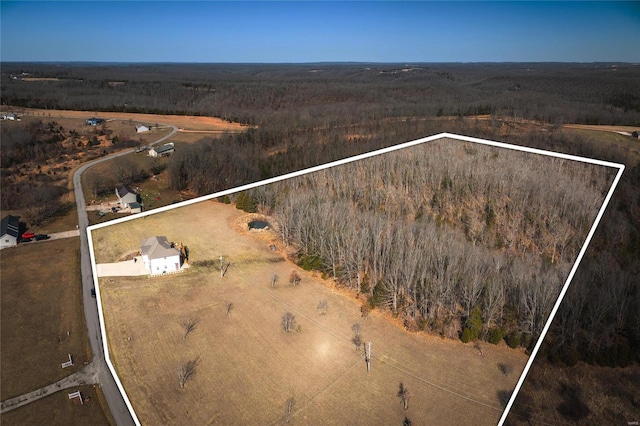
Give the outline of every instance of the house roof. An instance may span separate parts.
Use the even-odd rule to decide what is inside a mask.
[[[18,238],[19,236],[19,216],[7,215],[1,221],[0,234],[1,236],[8,235]]]
[[[153,259],[163,258],[171,256],[180,255],[180,251],[174,247],[173,248],[165,236],[155,236],[141,240],[141,253],[143,256],[147,255],[150,260]]]
[[[117,188],[117,190],[118,196],[121,198],[125,197],[128,194],[135,194],[135,192],[130,189],[127,185],[123,185]]]
[[[151,148],[155,151],[155,152],[159,154],[172,150],[174,150],[174,145],[172,144],[165,144],[165,145],[158,147]]]

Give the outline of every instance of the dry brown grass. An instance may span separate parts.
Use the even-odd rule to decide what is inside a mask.
[[[581,362],[572,367],[568,368],[537,360],[531,369],[515,404],[509,415],[509,420],[512,425],[547,424],[593,424],[597,425],[614,424],[626,425],[640,420],[640,367],[636,364],[623,368],[612,368],[586,364]]]
[[[4,426],[45,425],[87,425],[98,426],[115,424],[110,414],[103,411],[101,403],[102,396],[100,388],[95,386],[81,386],[58,392],[24,406],[0,415],[0,423]],[[80,390],[86,402],[82,406],[77,399],[69,400],[67,394],[76,390]]]
[[[236,131],[241,131],[246,129],[247,127],[237,123],[228,122],[216,117],[192,116],[152,114],[144,114],[120,112],[102,112],[82,111],[60,110],[48,110],[28,108],[12,108],[18,112],[24,114],[56,118],[80,118],[84,120],[95,116],[107,119],[117,119],[139,123],[146,123],[153,124],[157,123],[166,124],[171,124],[177,127],[192,130],[202,130],[221,131],[225,130]]]
[[[230,206],[209,201],[94,231],[98,262],[111,262],[137,247],[141,238],[160,234],[189,246],[192,263],[204,260],[217,261],[220,254],[232,265],[223,279],[215,267],[193,267],[187,273],[158,278],[102,278],[101,291],[112,358],[139,418],[145,424],[271,424],[283,422],[287,398],[296,398],[293,421],[302,424],[351,424],[374,420],[378,424],[400,424],[406,415],[416,424],[495,424],[502,411],[499,392],[513,389],[527,356],[502,346],[485,346],[482,357],[471,345],[406,332],[375,312],[364,322],[360,316],[360,304],[284,260],[283,256],[270,250],[268,233],[245,230],[246,215]],[[362,325],[362,338],[373,342],[372,372],[367,374],[362,352],[355,349],[351,327],[356,322]],[[198,356],[202,358],[195,377],[182,391],[177,380],[180,363]],[[279,322],[285,311],[293,312],[302,331],[285,334]],[[405,412],[396,394],[401,380],[414,394]],[[197,327],[184,341],[180,321],[194,316],[200,319]],[[300,287],[292,288],[287,279],[293,269],[303,277]],[[328,314],[321,317],[315,309],[320,299],[329,300]],[[498,363],[513,365],[513,374],[501,374]],[[270,286],[270,277],[275,272],[280,278],[275,289]],[[228,301],[235,305],[229,316],[225,316]]]
[[[52,383],[82,368],[84,362],[91,360],[86,327],[83,315],[79,260],[79,240],[75,238],[22,244],[17,247],[1,250],[0,261],[2,274],[0,323],[2,355],[0,392],[2,401],[14,397]],[[74,357],[75,366],[62,370],[61,365],[67,358],[69,353]]]

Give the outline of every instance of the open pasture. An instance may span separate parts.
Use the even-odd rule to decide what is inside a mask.
[[[92,361],[82,306],[79,258],[79,241],[76,237],[60,240],[26,243],[2,250],[0,255],[2,275],[0,320],[2,353],[0,394],[3,401],[37,389],[57,381],[83,368],[85,362]],[[60,364],[68,359],[68,354],[72,354],[75,364],[71,367],[62,369]],[[47,263],[42,259],[53,259]]]
[[[67,389],[50,395],[29,404],[7,412],[0,415],[0,423],[4,426],[47,425],[84,425],[101,426],[116,425],[111,414],[102,408],[107,406],[99,386],[86,385]],[[69,400],[68,393],[80,391],[84,400],[84,404],[80,403],[78,399]]]
[[[291,424],[401,424],[406,415],[414,424],[495,424],[501,415],[504,399],[514,387],[526,360],[524,353],[501,346],[484,346],[482,355],[470,345],[426,335],[406,332],[376,310],[365,321],[360,314],[360,302],[346,296],[325,282],[287,262],[280,252],[268,249],[275,239],[268,231],[246,231],[247,215],[231,206],[208,201],[93,231],[97,262],[112,262],[137,249],[141,238],[154,235],[166,235],[170,241],[181,241],[189,247],[191,267],[187,273],[156,278],[102,278],[99,285],[112,361],[142,424],[279,424],[285,421],[287,399],[294,398]],[[362,341],[372,341],[371,370],[368,374],[362,349],[355,349],[353,324],[360,324]],[[195,375],[181,390],[178,373],[185,361],[199,359]],[[284,332],[280,322],[285,311],[294,314],[300,331]],[[411,397],[406,411],[397,396],[400,381],[409,388]],[[185,337],[183,322],[192,319],[198,320],[195,329]],[[289,284],[289,276],[294,269],[303,279],[298,287]],[[218,264],[220,255],[229,266],[224,277],[220,277]],[[316,308],[320,300],[328,301],[327,315],[320,315]],[[279,277],[274,288],[270,281],[274,273]]]

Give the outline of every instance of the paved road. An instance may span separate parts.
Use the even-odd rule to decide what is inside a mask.
[[[74,192],[78,215],[78,229],[49,235],[52,239],[67,238],[80,236],[81,250],[81,272],[84,310],[88,333],[94,359],[82,370],[68,376],[60,381],[23,395],[4,401],[0,403],[0,412],[5,412],[27,404],[50,394],[70,387],[88,384],[100,384],[111,413],[117,425],[136,425],[106,364],[98,312],[97,299],[93,298],[90,291],[94,286],[87,232],[88,220],[86,209],[86,203],[82,189],[81,182],[82,173],[96,164],[121,156],[133,153],[135,149],[130,149],[84,164],[73,175]],[[170,125],[174,129],[171,133],[148,145],[150,146],[160,143],[177,133],[179,128]]]
[[[73,175],[74,192],[78,215],[78,225],[80,233],[81,251],[81,269],[84,310],[88,333],[93,355],[93,364],[101,387],[110,410],[117,425],[131,425],[135,424],[123,399],[112,375],[106,365],[97,307],[97,299],[91,297],[90,290],[94,287],[86,228],[89,224],[86,209],[86,203],[82,189],[81,182],[82,173],[91,167],[99,163],[110,160],[116,157],[133,153],[135,149],[131,149],[96,160],[81,166]],[[172,136],[178,131],[178,127],[172,126],[173,130],[170,134],[152,143],[151,145],[160,143]]]

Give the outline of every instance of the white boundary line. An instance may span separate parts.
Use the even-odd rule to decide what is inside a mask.
[[[500,419],[498,426],[503,425],[530,368],[541,345],[590,242],[623,173],[625,166],[621,164],[516,145],[448,133],[441,133],[435,135],[347,158],[257,182],[244,185],[182,202],[169,205],[152,210],[94,225],[88,227],[87,232],[92,268],[105,360],[118,387],[136,425],[141,424],[138,418],[110,359],[108,344],[96,267],[95,255],[93,246],[92,231],[98,229],[178,208],[261,186],[360,160],[429,142],[446,138],[536,154],[576,161],[618,169],[617,174],[602,205],[552,310]]]

